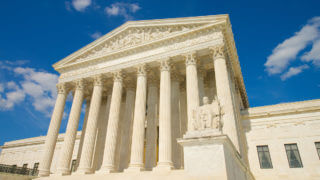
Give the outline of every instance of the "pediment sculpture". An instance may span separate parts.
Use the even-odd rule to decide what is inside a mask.
[[[84,59],[89,58],[98,54],[100,55],[124,48],[130,47],[154,40],[160,39],[161,38],[166,37],[172,34],[194,29],[205,24],[190,24],[188,25],[179,25],[164,26],[150,27],[135,27],[129,28],[123,32],[122,32],[115,36],[102,43],[93,49],[85,53],[78,57],[77,57],[75,61],[81,61]]]
[[[193,110],[193,129],[196,131],[212,130],[216,130],[221,131],[222,127],[223,127],[222,116],[223,114],[222,109],[219,102],[215,97],[210,105],[208,97],[203,97],[203,105],[198,107],[197,109]]]

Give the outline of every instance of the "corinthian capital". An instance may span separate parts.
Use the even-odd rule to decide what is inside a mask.
[[[140,76],[146,76],[147,72],[147,69],[146,64],[142,64],[142,65],[137,66],[137,75]]]
[[[213,59],[222,58],[224,58],[224,45],[220,45],[212,47],[209,48],[210,52],[210,56],[211,55]]]
[[[77,80],[75,83],[75,89],[78,90],[83,90],[84,88],[85,83],[83,79],[79,79],[81,80]]]
[[[113,78],[114,82],[122,82],[123,80],[123,73],[120,71],[115,72],[113,74]]]
[[[170,71],[170,60],[168,57],[167,59],[161,60],[160,63],[160,70],[163,71]]]
[[[196,56],[196,52],[190,52],[192,53],[188,53],[183,55],[185,58],[185,60],[186,66],[191,65],[196,65],[197,61]]]
[[[96,75],[94,78],[94,86],[102,86],[103,84],[103,79],[102,75]]]
[[[63,94],[67,93],[67,91],[66,84],[64,83],[59,83],[56,85],[58,94]]]

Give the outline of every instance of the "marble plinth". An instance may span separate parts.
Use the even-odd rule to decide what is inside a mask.
[[[202,177],[214,177],[213,179],[241,180],[254,179],[250,172],[248,168],[243,161],[230,140],[227,135],[215,135],[203,137],[200,137],[195,133],[197,136],[193,137],[189,134],[182,139],[179,139],[178,142],[183,146],[184,152],[184,162],[185,172],[192,176],[199,178]]]

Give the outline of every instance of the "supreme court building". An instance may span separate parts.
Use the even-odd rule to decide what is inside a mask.
[[[16,165],[21,166],[26,164],[30,169],[36,165],[39,170],[39,177],[43,179],[184,179],[230,179],[234,180],[257,179],[320,179],[320,99],[250,108],[239,62],[230,22],[228,14],[208,16],[140,21],[130,21],[70,55],[53,65],[54,69],[60,73],[57,89],[58,93],[50,124],[46,137],[38,137],[8,142],[3,145],[0,160],[0,164]],[[68,118],[67,128],[65,134],[58,134],[64,110],[66,98],[69,93],[73,94],[72,106]],[[77,131],[79,126],[81,110],[84,103],[86,108],[82,131]]]

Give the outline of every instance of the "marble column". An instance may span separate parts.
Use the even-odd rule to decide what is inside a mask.
[[[109,108],[110,108],[111,95],[112,94],[107,91],[103,91],[103,95],[100,109],[99,113],[99,117],[97,130],[96,141],[93,165],[93,170],[97,170],[101,168],[104,150],[104,146],[105,142],[106,134],[108,119]]]
[[[188,131],[192,131],[194,130],[192,122],[193,122],[192,117],[193,119],[192,114],[193,110],[199,107],[199,92],[198,83],[197,72],[196,61],[195,57],[196,55],[194,51],[193,53],[187,54],[185,55],[186,61],[186,82],[187,100],[188,120]]]
[[[199,70],[198,73],[198,79],[199,95],[199,105],[203,105],[203,101],[202,101],[204,96],[205,96],[204,82],[205,72],[204,68],[201,65],[198,70]]]
[[[67,91],[64,83],[62,83],[57,85],[58,93],[55,106],[52,115],[49,127],[47,134],[45,143],[43,156],[40,164],[39,171],[39,176],[43,177],[44,176],[49,176],[50,174],[50,169],[54,152],[55,150],[56,143],[59,132],[60,127],[62,118],[64,111],[65,103],[67,95]]]
[[[214,71],[209,71],[208,74],[208,82],[209,80],[208,84],[209,82],[208,87],[209,85],[208,90],[209,88],[207,95],[209,98],[210,102],[212,102],[212,101],[216,95],[215,75]]]
[[[83,173],[85,174],[94,172],[92,171],[93,153],[95,148],[96,134],[97,130],[98,118],[100,108],[102,99],[103,84],[103,80],[101,75],[94,77],[94,85],[92,97],[90,105],[90,107],[87,125],[84,140],[82,153],[78,170],[78,173]]]
[[[227,134],[234,145],[238,151],[240,146],[238,136],[238,129],[236,125],[237,120],[236,119],[236,115],[234,109],[235,108],[233,104],[231,86],[231,80],[228,72],[225,55],[224,52],[224,45],[219,45],[221,46],[217,46],[210,48],[211,53],[214,64],[216,83],[217,97],[219,101],[224,113],[223,118],[223,133]]]
[[[187,114],[187,101],[186,88],[185,83],[182,83],[180,86],[180,105],[179,103],[180,107],[180,115],[181,131],[181,138],[187,131],[187,122],[188,124],[187,119],[188,119]]]
[[[179,102],[180,94],[180,78],[179,74],[176,69],[175,71],[173,68],[172,73],[171,80],[171,112],[172,132],[172,157],[173,165],[175,169],[180,169],[181,167],[181,147],[177,142],[177,138],[181,138],[180,113],[179,105],[180,101]]]
[[[137,87],[136,92],[135,109],[134,113],[133,130],[132,138],[131,153],[130,162],[129,166],[128,171],[140,171],[144,169],[144,165],[143,161],[144,157],[144,145],[145,129],[146,107],[146,95],[147,85],[146,66],[142,65],[138,67],[137,71]]]
[[[82,127],[80,140],[78,150],[76,162],[76,171],[78,168],[81,157],[83,147],[83,143],[85,135],[85,134],[87,123],[89,112],[90,106],[91,96],[88,96],[85,98],[86,100],[85,117],[84,118]]]
[[[188,120],[187,113],[187,99],[185,83],[182,83],[180,86],[180,104],[180,124],[181,128],[180,130],[181,132],[180,137],[184,137],[183,136],[187,131],[187,118]],[[184,154],[182,146],[181,148],[181,168],[185,167],[184,166]]]
[[[123,84],[122,83],[123,79],[121,71],[114,73],[114,78],[112,94],[111,101],[109,116],[105,146],[104,151],[103,162],[101,168],[99,172],[102,173],[109,173],[115,171],[115,158],[118,135],[119,135],[118,130],[120,119],[120,111],[122,95]]]
[[[157,160],[157,135],[158,113],[158,98],[159,100],[158,93],[158,82],[159,82],[154,72],[150,72],[150,74],[148,77],[148,87],[147,108],[148,106],[147,113],[147,120],[146,139],[146,143],[145,166],[146,170],[151,170],[156,166]]]
[[[159,114],[159,158],[157,166],[154,170],[170,170],[173,168],[172,161],[172,152],[171,119],[171,83],[170,70],[169,59],[161,61],[161,66],[160,71],[161,69],[160,86],[160,91]]]
[[[117,144],[115,152],[116,152],[115,157],[115,163],[113,164],[115,164],[114,168],[115,166],[115,171],[119,172],[120,160],[120,154],[122,139],[123,141],[122,134],[122,129],[124,125],[123,122],[124,124],[124,118],[125,110],[124,108],[126,105],[125,101],[122,101],[121,106],[122,107],[120,111],[120,119],[119,123],[118,132]]]
[[[79,122],[81,111],[83,101],[84,89],[84,81],[81,79],[76,82],[75,92],[71,109],[68,122],[64,140],[61,152],[60,151],[58,166],[57,170],[58,174],[65,175],[69,174],[71,173],[70,164],[72,159],[72,155],[74,150],[75,139],[76,139]]]
[[[133,80],[129,80],[126,84],[126,96],[125,109],[124,107],[125,113],[124,111],[123,125],[121,131],[121,136],[122,138],[120,148],[120,158],[119,171],[123,171],[124,169],[128,168],[130,157],[131,142],[132,132],[133,117],[134,113],[134,109],[135,105],[134,106],[135,98],[135,86]]]

